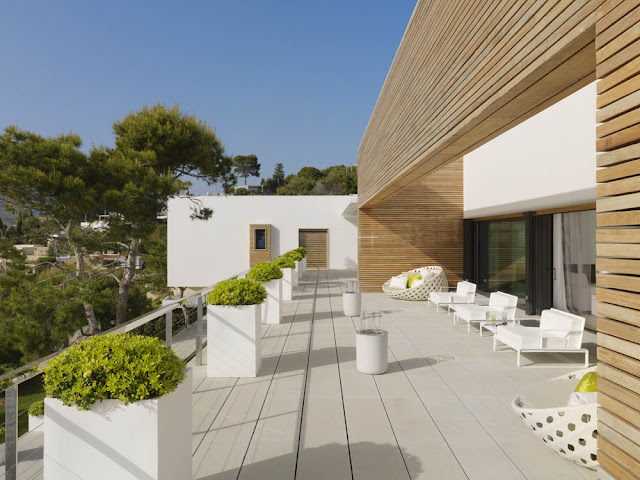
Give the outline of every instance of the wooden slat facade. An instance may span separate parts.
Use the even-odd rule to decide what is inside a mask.
[[[395,57],[359,148],[358,157],[359,203],[361,207],[371,208],[428,173],[474,149],[587,84],[595,80],[595,10],[604,0],[469,0],[465,1],[419,0]]]
[[[463,165],[461,159],[444,167],[433,174],[417,181],[396,195],[372,209],[360,209],[358,219],[358,269],[360,290],[364,292],[380,292],[382,284],[392,276],[401,272],[424,266],[435,265],[443,266],[449,282],[454,283],[462,278],[463,242],[462,220],[463,206]]]
[[[306,264],[307,268],[328,268],[328,231],[325,229],[299,229],[299,246],[303,247],[307,249],[307,257]]]
[[[605,317],[598,320],[598,359],[600,408],[598,414],[599,456],[602,467],[615,478],[640,479],[640,260],[640,201],[640,100],[640,1],[607,0],[597,11],[596,33],[598,92],[597,134],[598,166],[603,168],[597,172],[597,209],[598,214],[597,247],[597,313]]]
[[[598,370],[600,374],[598,455],[601,465],[600,478],[640,479],[640,0],[471,0],[467,1],[419,0],[380,94],[358,152],[359,186],[359,272],[362,291],[376,291],[392,273],[435,262],[444,266],[451,282],[460,277],[462,247],[454,242],[461,215],[457,202],[427,201],[429,179],[444,171],[450,163],[597,78],[597,167],[597,256]],[[454,240],[448,251],[437,235]],[[438,205],[437,219],[427,218],[433,205]]]

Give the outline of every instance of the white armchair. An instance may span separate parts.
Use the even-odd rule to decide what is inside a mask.
[[[585,354],[585,367],[588,367],[588,350],[581,347],[585,323],[585,318],[573,314],[555,309],[549,309],[542,312],[539,327],[528,327],[520,325],[513,325],[499,326],[494,337],[494,350],[497,349],[498,341],[516,350],[517,354],[517,365],[521,367],[521,352],[581,353]]]
[[[498,320],[503,323],[505,320],[510,321],[515,325],[516,320],[515,318],[518,300],[517,296],[501,292],[494,292],[490,294],[488,305],[468,304],[453,304],[449,307],[455,311],[453,320],[454,326],[459,320],[467,323],[468,332],[470,332],[471,324],[478,323],[482,326],[480,332],[482,335],[482,330],[483,324],[492,325],[492,323],[487,321],[491,314],[495,314]]]
[[[456,291],[454,292],[450,292],[442,291],[438,292],[434,291],[429,294],[428,302],[435,304],[437,310],[441,305],[462,304],[469,304],[474,303],[476,291],[476,284],[467,281],[457,282]]]

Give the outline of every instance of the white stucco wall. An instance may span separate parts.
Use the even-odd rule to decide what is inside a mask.
[[[249,224],[272,224],[272,253],[279,255],[298,246],[298,229],[328,229],[328,247],[329,269],[357,268],[357,218],[345,218],[341,215],[348,205],[358,200],[356,195],[345,196],[203,196],[195,197],[202,205],[213,209],[213,216],[207,221],[190,219],[192,201],[187,198],[173,198],[168,204],[168,286],[173,287],[204,287],[235,275],[249,268],[249,255],[250,241]]]
[[[596,84],[592,83],[475,150],[464,157],[464,217],[470,218],[579,204],[595,201],[596,143],[595,123],[596,107]]]

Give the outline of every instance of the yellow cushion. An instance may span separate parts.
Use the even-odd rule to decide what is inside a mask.
[[[422,279],[422,275],[418,274],[409,274],[408,276],[407,287],[410,288],[411,288],[412,285],[415,279],[416,280]]]
[[[598,392],[597,385],[597,380],[598,374],[594,370],[593,372],[589,372],[584,375],[575,390],[575,392]]]

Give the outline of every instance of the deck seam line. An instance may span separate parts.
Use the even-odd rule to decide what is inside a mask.
[[[294,469],[294,480],[297,478],[302,430],[305,403],[307,394],[307,386],[309,374],[310,362],[310,355],[312,346],[312,342],[316,310],[316,305],[318,286],[320,274],[320,270],[316,268],[316,280],[314,288],[314,293],[312,305],[312,311],[309,332],[309,336],[307,350],[307,362],[305,371],[302,400],[300,415],[298,438],[296,449],[296,459]]]
[[[494,443],[502,452],[509,461],[520,473],[526,480],[528,478],[520,468],[507,453],[506,453],[501,445],[487,429],[466,404],[459,396],[449,385],[440,374],[421,352],[415,345],[398,324],[392,319],[392,322],[409,342],[420,356],[424,359],[438,377],[449,390],[474,419],[477,423],[485,432]],[[456,362],[461,365],[457,359],[456,357]],[[442,348],[446,351],[448,349]]]
[[[237,385],[239,378],[236,377],[235,382],[231,385],[229,390],[225,398],[213,419],[209,425],[206,430],[207,433],[211,431],[211,428],[224,408],[231,394]],[[196,448],[192,453],[192,457],[194,457],[198,450],[202,445],[206,437],[206,433],[205,433]],[[261,338],[264,338],[270,330],[271,325],[268,325],[264,333]],[[205,376],[198,385],[199,387],[208,377]],[[191,394],[196,393],[195,390]]]
[[[391,348],[389,346],[389,350],[393,358],[400,368],[403,374],[425,410],[427,414],[440,434],[445,443],[451,452],[451,453],[460,467],[463,473],[468,480],[470,478],[465,469],[458,458],[450,444],[437,423],[431,414],[428,408],[425,404],[403,367]]]
[[[259,422],[262,416],[262,413],[268,397],[281,359],[294,323],[295,323],[297,313],[301,303],[302,303],[302,297],[308,285],[306,282],[305,285],[297,302],[292,321],[290,322],[290,326],[287,335],[287,340],[284,341],[272,375],[259,412],[256,420],[244,454],[236,478],[238,480],[245,463],[246,457],[250,448]],[[317,280],[318,276],[316,274],[316,291],[317,289]],[[314,307],[315,305],[315,294],[314,296]],[[313,320],[313,313],[312,315],[312,322]]]
[[[331,288],[327,285],[329,293],[329,302],[332,322],[332,326],[336,356],[336,366],[338,374],[338,378],[340,387],[341,401],[345,428],[345,432],[347,443],[351,475],[352,480],[354,479],[353,469],[353,465],[350,447],[349,435],[346,411],[344,400],[344,393],[342,384],[341,373],[339,366],[340,362],[338,352],[337,341],[337,337],[335,329],[335,324],[333,312],[333,305],[331,301]],[[340,293],[342,293],[342,287],[340,287]],[[328,273],[327,275],[327,282],[328,280]],[[337,282],[337,275],[336,280]]]

